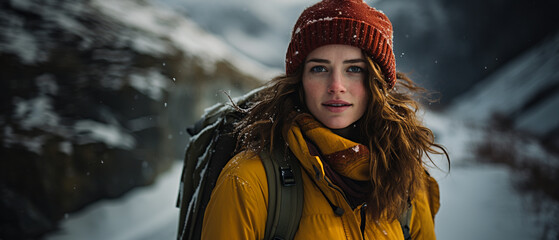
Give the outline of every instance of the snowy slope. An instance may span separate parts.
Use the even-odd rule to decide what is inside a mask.
[[[48,235],[45,239],[60,240],[68,240],[79,239],[88,240],[109,239],[113,240],[168,239],[175,239],[178,225],[178,210],[175,206],[182,164],[177,162],[171,170],[159,177],[156,183],[150,186],[137,188],[128,193],[122,198],[111,200],[102,200],[77,213],[67,214],[61,225],[61,231]]]
[[[228,44],[243,54],[264,64],[278,68],[283,68],[284,59],[292,28],[298,16],[303,9],[317,1],[311,0],[270,0],[266,1],[254,0],[236,0],[232,1],[210,0],[155,0],[161,3],[172,7],[183,12],[194,21],[223,40]]]
[[[136,1],[130,0],[117,1],[105,0],[93,0],[92,4],[98,7],[102,12],[111,16],[125,24],[131,26],[147,31],[159,36],[165,36],[174,43],[186,53],[196,57],[206,66],[206,70],[213,70],[217,62],[221,60],[227,60],[236,67],[258,79],[262,79],[266,80],[277,74],[279,70],[270,68],[244,56],[219,39],[203,30],[194,22],[167,7],[150,4],[140,4]],[[151,53],[161,47],[148,41],[143,41],[140,37],[133,46],[137,48],[147,50]]]
[[[437,142],[445,146],[451,158],[451,168],[449,173],[446,172],[448,165],[445,160],[439,157],[433,158],[439,169],[435,168],[430,169],[430,172],[438,182],[440,187],[441,206],[435,220],[435,229],[438,239],[468,240],[475,239],[537,239],[541,236],[542,226],[536,221],[541,220],[526,204],[528,199],[522,195],[511,185],[517,178],[508,166],[477,163],[478,156],[474,153],[476,146],[485,139],[486,135],[483,128],[474,127],[452,116],[427,111],[424,116],[424,123],[435,132]]]
[[[486,126],[493,114],[499,114],[513,119],[515,128],[529,132],[539,136],[543,136],[559,127],[559,70],[559,32],[543,44],[532,49],[509,63],[481,82],[474,88],[457,98],[448,108],[447,114],[479,126]]]
[[[453,168],[448,176],[441,176],[441,211],[437,218],[437,230],[439,235],[454,239],[458,236],[469,236],[462,239],[533,239],[542,238],[545,229],[553,225],[556,220],[557,207],[553,207],[556,203],[544,194],[535,197],[525,192],[521,193],[511,184],[520,183],[533,174],[542,179],[553,179],[559,167],[559,157],[551,152],[542,145],[542,137],[557,138],[554,134],[559,127],[559,58],[559,33],[507,64],[479,83],[475,88],[455,99],[447,109],[441,113],[425,113],[425,122],[435,133],[438,141],[447,147],[451,156]],[[488,146],[497,153],[502,160],[518,170],[514,171],[503,165],[485,165],[478,161],[492,156],[478,156],[479,148]],[[496,114],[512,121],[512,129],[508,131],[498,131],[493,128],[507,128],[493,125]],[[537,198],[534,203],[543,206],[540,214],[535,212],[532,198]],[[548,231],[545,239],[552,239],[557,235],[557,231]],[[451,235],[443,229],[449,227],[454,229]],[[460,208],[470,208],[470,211],[461,211]],[[533,185],[531,191],[540,191]],[[536,186],[542,190],[548,186]],[[478,212],[482,208],[485,212]]]

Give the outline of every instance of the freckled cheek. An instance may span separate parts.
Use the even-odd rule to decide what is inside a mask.
[[[317,97],[319,89],[318,90],[319,85],[312,81],[303,81],[303,86],[305,98],[305,103],[308,108],[312,108],[312,106],[316,105],[317,99]]]
[[[304,80],[303,81],[303,88],[305,96],[307,96],[311,93],[310,89],[311,91],[312,84],[307,80],[308,81]]]
[[[369,101],[369,99],[368,93],[363,83],[360,83],[353,86],[352,87],[354,97],[357,98],[358,102],[365,108]]]

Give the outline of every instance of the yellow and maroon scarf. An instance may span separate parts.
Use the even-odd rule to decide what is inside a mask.
[[[296,118],[296,123],[300,128],[305,139],[310,153],[322,159],[326,176],[335,184],[342,188],[345,194],[349,197],[351,202],[354,206],[363,202],[368,194],[371,190],[371,185],[369,182],[369,168],[370,160],[369,151],[367,147],[337,135],[317,121],[311,115],[303,114]]]

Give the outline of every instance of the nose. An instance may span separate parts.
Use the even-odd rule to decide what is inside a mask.
[[[335,71],[331,73],[328,89],[328,93],[333,94],[346,92],[346,89],[344,85],[344,78],[343,74],[339,71]]]

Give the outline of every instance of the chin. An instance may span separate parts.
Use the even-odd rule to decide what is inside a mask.
[[[331,122],[323,123],[327,128],[332,129],[342,129],[347,127],[352,123],[348,121],[347,123],[345,122]]]

